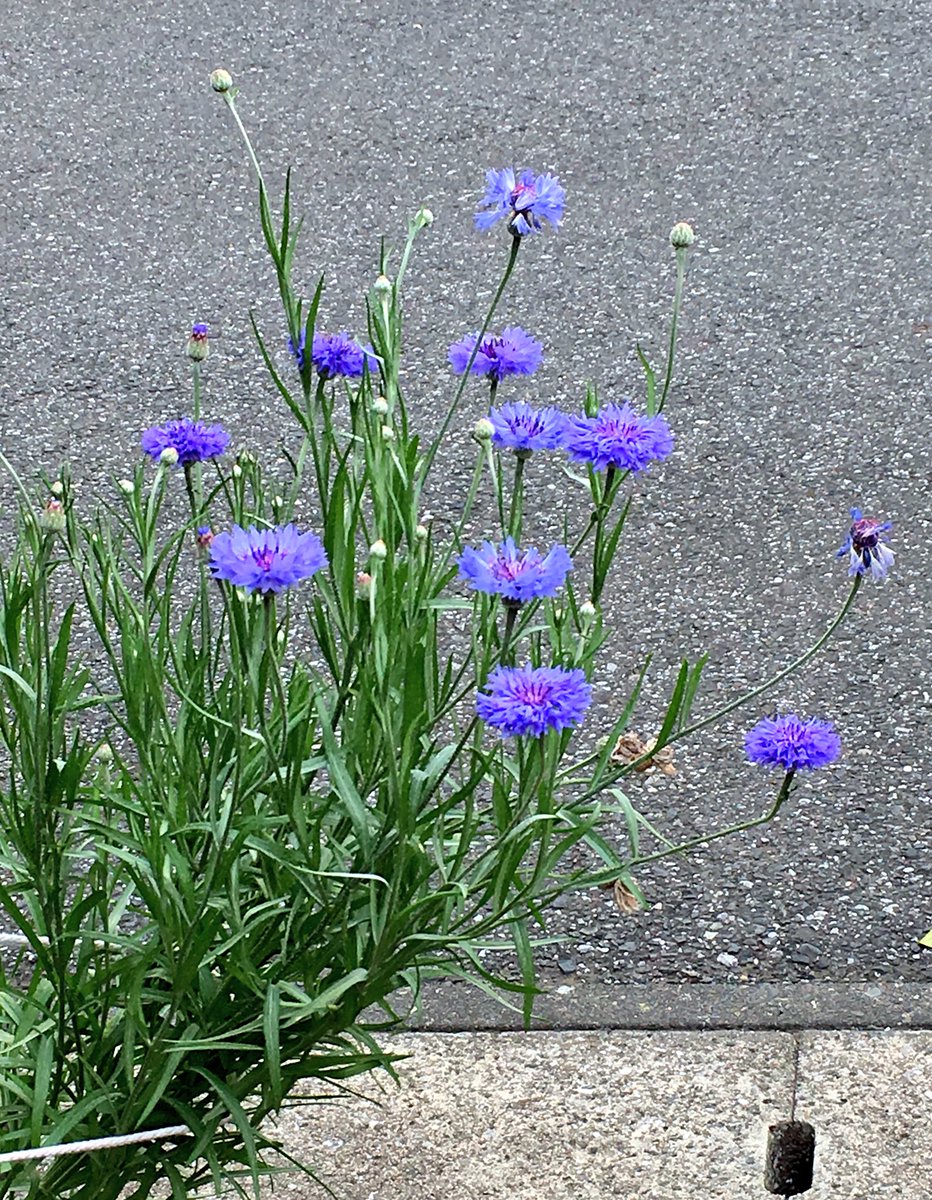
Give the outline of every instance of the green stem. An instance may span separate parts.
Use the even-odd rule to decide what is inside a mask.
[[[267,192],[259,163],[248,134],[235,106],[235,98],[231,92],[223,92],[223,98],[227,104],[238,128],[260,185],[263,190]]]
[[[470,372],[479,350],[482,341],[488,329],[515,266],[521,243],[521,237],[513,237],[508,262],[476,339],[476,343],[468,360],[438,433],[423,460],[419,486],[423,487],[424,483],[429,475],[432,465],[468,381]]]
[[[517,451],[515,455],[515,467],[508,523],[508,531],[516,542],[520,542],[522,525],[523,509],[523,476],[525,463],[530,453],[529,451]]]
[[[511,641],[516,619],[519,611],[520,605],[516,603],[506,601],[506,614],[499,659],[503,665],[510,665],[513,656],[510,652],[511,648]]]
[[[635,770],[664,747],[689,736],[717,722],[735,710],[760,696],[807,663],[827,642],[843,621],[853,604],[863,577],[857,574],[842,609],[818,640],[805,652],[762,684],[725,705],[709,716],[678,731],[672,731],[665,740],[652,747],[650,751],[594,783],[583,794],[582,799],[588,799]]]
[[[202,393],[201,366],[200,362],[195,360],[192,364],[193,406],[193,416],[195,420],[199,420],[201,413],[201,397]]]
[[[764,815],[741,822],[710,834],[701,835],[669,848],[641,857],[635,858],[626,864],[626,868],[643,865],[672,855],[685,852],[713,841],[767,823],[775,817],[789,795],[791,784],[795,774],[795,770],[790,770],[786,774],[774,803]]]
[[[685,272],[685,265],[687,250],[684,246],[676,249],[677,271],[669,346],[665,374],[665,378],[657,411],[661,412],[664,406],[672,380],[678,322],[680,311]]]

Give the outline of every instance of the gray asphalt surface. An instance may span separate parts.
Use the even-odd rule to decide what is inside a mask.
[[[604,891],[570,898],[550,923],[568,942],[541,955],[546,969],[576,981],[930,980],[932,955],[915,944],[932,923],[932,815],[929,778],[929,299],[930,23],[929,3],[613,3],[460,6],[376,0],[370,3],[48,3],[26,0],[0,18],[1,447],[24,471],[71,460],[87,497],[134,461],[141,428],[187,410],[187,365],[180,351],[193,319],[212,325],[207,410],[245,445],[271,452],[291,431],[250,339],[247,309],[274,330],[273,277],[259,245],[252,183],[232,123],[205,80],[216,65],[232,71],[270,183],[291,163],[306,225],[298,278],[309,286],[325,272],[324,328],[360,328],[381,234],[400,242],[407,217],[426,202],[437,218],[410,273],[407,391],[417,417],[428,430],[450,394],[445,346],[476,326],[505,259],[506,235],[476,235],[470,219],[486,167],[508,163],[558,172],[569,193],[565,228],[525,246],[500,322],[522,324],[545,342],[546,365],[522,394],[574,408],[591,380],[606,400],[642,391],[634,341],[660,359],[674,274],[666,236],[674,220],[692,220],[700,239],[690,257],[677,380],[668,411],[678,439],[674,456],[644,480],[606,603],[613,632],[597,678],[598,719],[609,723],[647,650],[657,657],[636,729],[651,733],[680,656],[712,653],[699,716],[805,650],[840,607],[848,582],[835,557],[853,504],[896,521],[897,574],[884,586],[865,586],[854,617],[814,667],[678,753],[676,778],[636,782],[630,796],[674,838],[754,814],[769,804],[770,781],[743,763],[742,730],[776,705],[835,719],[847,747],[842,762],[803,785],[775,825],[642,873],[652,910],[622,919]],[[486,394],[476,386],[442,458],[452,496],[471,466],[469,432]],[[554,464],[533,462],[528,485],[539,539],[566,485]]]

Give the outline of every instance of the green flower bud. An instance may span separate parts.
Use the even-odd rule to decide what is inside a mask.
[[[671,244],[675,249],[686,248],[690,247],[695,241],[695,234],[691,226],[686,222],[678,222],[672,229],[670,235],[670,240]]]
[[[174,466],[178,464],[179,456],[177,449],[171,446],[163,448],[159,457],[160,464],[167,466]]]
[[[370,557],[380,561],[386,559],[388,552],[386,544],[383,539],[377,539],[370,547]]]
[[[495,432],[494,427],[488,418],[480,418],[476,423],[473,430],[473,438],[478,442],[482,443],[490,440]]]
[[[229,72],[224,69],[217,69],[212,71],[209,78],[212,89],[216,92],[221,93],[229,92],[233,85],[233,81]]]
[[[126,478],[119,480],[118,485],[120,491],[125,495],[130,496],[134,494],[135,488],[134,482],[129,479]]]
[[[67,522],[64,507],[60,500],[53,497],[47,503],[39,516],[39,525],[48,532],[62,532],[66,527]]]

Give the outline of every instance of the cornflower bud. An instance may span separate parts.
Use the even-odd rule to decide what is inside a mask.
[[[488,418],[480,418],[476,423],[474,427],[472,436],[477,442],[482,443],[490,441],[495,431],[493,424]]]
[[[587,624],[594,620],[597,614],[596,608],[591,601],[587,601],[579,606],[579,614],[582,620]]]
[[[214,535],[210,526],[202,526],[197,529],[195,535],[197,546],[202,549],[209,549],[214,539]]]
[[[221,93],[227,92],[232,88],[233,84],[232,78],[229,72],[224,69],[217,69],[212,71],[209,78],[212,89],[216,92]]]
[[[371,593],[371,589],[373,578],[371,574],[367,572],[358,572],[356,578],[356,591],[359,598],[368,598]]]
[[[49,499],[39,517],[39,525],[48,532],[62,532],[66,527],[66,517],[64,507],[60,500],[54,497]]]
[[[670,241],[672,246],[676,249],[689,247],[695,242],[695,234],[691,226],[686,222],[678,222],[672,229],[670,235]]]
[[[160,464],[167,466],[174,466],[178,464],[179,456],[177,449],[171,446],[167,446],[160,452],[159,459]]]
[[[241,477],[243,473],[242,467],[237,463],[232,466],[232,476],[237,479]]]
[[[387,558],[388,551],[386,544],[383,539],[377,539],[370,547],[370,557],[379,560],[383,560]]]
[[[392,281],[384,274],[380,274],[377,278],[374,285],[374,289],[381,299],[388,299],[392,293]]]
[[[60,498],[64,493],[64,483],[60,480],[55,480],[50,486],[50,491],[54,497]]]
[[[395,431],[388,425],[381,426],[381,434],[383,441],[389,442],[395,440]]]
[[[98,761],[105,764],[113,761],[114,755],[112,748],[108,743],[104,743],[98,748],[96,755]]]
[[[186,345],[186,354],[193,362],[204,362],[209,356],[208,327],[206,323],[198,322],[193,325],[191,333]]]
[[[418,524],[415,529],[415,537],[417,540],[422,542],[427,540],[429,536],[429,532],[426,526],[422,524]]]
[[[422,207],[416,212],[414,220],[421,227],[428,227],[433,223],[434,219],[432,211],[426,207]]]
[[[387,415],[389,411],[389,406],[387,401],[383,396],[379,396],[372,402],[372,411],[380,415]]]
[[[134,494],[135,488],[133,481],[129,479],[126,478],[119,480],[118,485],[120,491],[125,495],[130,496]]]

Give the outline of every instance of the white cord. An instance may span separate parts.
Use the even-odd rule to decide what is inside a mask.
[[[193,1136],[192,1132],[186,1125],[179,1125],[122,1135],[118,1135],[62,1144],[24,1149],[0,1154],[0,1164],[36,1159],[44,1159],[114,1147],[120,1147],[150,1141],[156,1141],[171,1137]]]

